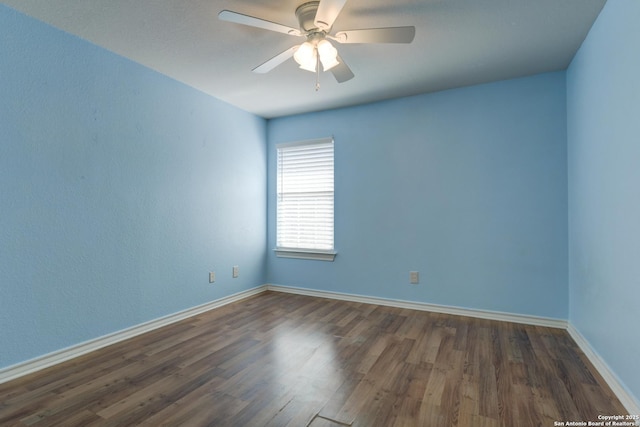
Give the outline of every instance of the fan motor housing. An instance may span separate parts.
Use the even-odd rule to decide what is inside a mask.
[[[311,1],[303,4],[298,7],[295,12],[297,18],[301,29],[305,32],[309,33],[316,32],[320,32],[321,30],[317,28],[314,22],[318,7],[320,1]]]

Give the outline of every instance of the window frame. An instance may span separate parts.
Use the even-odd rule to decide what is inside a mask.
[[[280,150],[293,147],[298,147],[310,145],[317,145],[331,143],[333,148],[332,159],[333,179],[335,180],[335,142],[333,137],[322,138],[283,143],[276,145],[276,189],[275,193],[276,201],[276,246],[274,249],[276,256],[283,258],[293,258],[310,260],[333,261],[337,253],[335,249],[335,181],[333,181],[333,187],[331,192],[333,209],[332,218],[332,249],[319,249],[300,247],[284,247],[278,246],[278,241],[279,233],[278,227],[281,197],[281,189],[279,185],[281,172],[280,157]]]

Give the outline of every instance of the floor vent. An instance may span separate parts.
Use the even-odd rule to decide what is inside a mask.
[[[343,421],[337,420],[322,416],[318,412],[309,422],[306,427],[328,427],[349,426],[353,426],[353,421],[349,422],[345,422]]]

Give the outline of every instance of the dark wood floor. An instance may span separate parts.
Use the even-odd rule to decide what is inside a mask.
[[[588,360],[564,330],[485,320],[272,292],[266,292],[140,336],[32,375],[0,385],[0,425],[5,426],[252,426],[334,427],[343,426],[553,426],[555,421],[596,421],[599,414],[612,415],[626,412]]]

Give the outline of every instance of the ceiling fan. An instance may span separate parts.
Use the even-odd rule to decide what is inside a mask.
[[[298,29],[251,16],[227,10],[221,11],[218,16],[221,20],[274,31],[298,37],[305,37],[306,41],[299,45],[294,46],[280,53],[252,70],[257,73],[267,73],[293,56],[301,69],[317,73],[316,91],[319,87],[318,79],[321,65],[324,71],[330,71],[339,83],[347,81],[354,77],[353,73],[340,56],[330,40],[343,44],[364,43],[411,43],[415,35],[415,27],[411,26],[363,29],[340,31],[331,36],[332,27],[347,0],[321,0],[307,2],[299,6],[295,12],[300,28]]]

